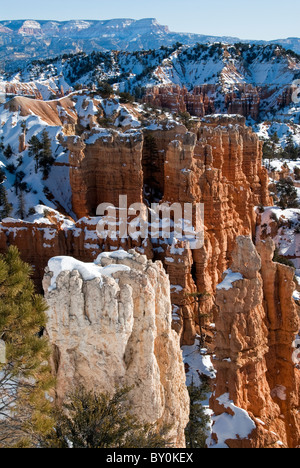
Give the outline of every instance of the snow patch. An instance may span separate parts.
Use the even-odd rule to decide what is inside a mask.
[[[240,280],[243,280],[244,278],[241,273],[235,272],[237,273],[232,272],[230,269],[225,271],[226,276],[225,277],[223,281],[217,286],[217,290],[228,290],[233,288],[233,283]]]
[[[213,428],[213,432],[217,437],[218,443],[211,437],[208,442],[209,448],[221,448],[219,449],[229,448],[225,441],[229,440],[240,439],[245,439],[249,437],[252,431],[256,429],[256,425],[249,415],[246,411],[234,405],[234,404],[229,398],[229,394],[225,393],[216,400],[225,408],[230,410],[233,414],[223,413],[221,415],[212,417],[214,423]]]
[[[49,270],[53,273],[51,280],[51,284],[49,288],[49,292],[55,290],[57,286],[56,282],[58,277],[62,272],[66,271],[70,272],[75,270],[79,272],[82,277],[84,281],[90,281],[99,278],[99,285],[102,286],[102,282],[103,276],[110,277],[114,274],[118,272],[127,272],[131,270],[128,266],[115,264],[110,265],[103,267],[101,267],[95,263],[85,263],[75,259],[71,257],[63,256],[58,256],[60,257],[55,257],[49,260],[48,265]],[[118,252],[115,252],[107,255],[114,259],[113,255],[117,255],[115,258],[121,258],[123,256],[123,252],[119,253],[121,255],[118,257]],[[96,260],[96,263],[99,258]]]

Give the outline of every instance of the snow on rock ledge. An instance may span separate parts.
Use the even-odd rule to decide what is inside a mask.
[[[82,384],[95,390],[112,392],[118,385],[134,386],[130,396],[134,413],[147,422],[157,422],[172,426],[170,435],[176,447],[184,447],[185,443],[184,431],[189,415],[189,399],[185,383],[185,374],[178,336],[171,328],[171,308],[169,280],[160,262],[153,263],[134,251],[128,253],[120,251],[101,254],[94,264],[85,264],[66,257],[61,257],[50,260],[43,282],[45,296],[49,306],[47,332],[53,347],[53,366],[57,379],[57,395],[60,402],[75,385]],[[102,273],[109,271],[109,275]]]
[[[234,273],[229,269],[224,272],[224,274],[225,276],[222,282],[217,286],[217,290],[221,290],[223,289],[227,291],[233,288],[233,283],[237,282],[236,281],[242,280],[245,278],[239,273]]]
[[[214,423],[213,430],[218,442],[212,438],[208,441],[209,448],[220,449],[227,449],[229,448],[225,441],[239,439],[239,440],[248,438],[252,432],[257,428],[254,422],[246,411],[236,406],[230,399],[228,393],[225,393],[217,399],[220,405],[227,409],[231,414],[225,412],[212,418]]]
[[[107,277],[121,271],[130,271],[130,269],[127,265],[110,264],[111,262],[104,267],[100,266],[102,259],[119,259],[123,260],[126,258],[132,258],[132,256],[121,250],[117,252],[108,254],[104,253],[98,256],[97,260],[93,263],[85,263],[68,256],[60,256],[50,259],[48,263],[48,270],[52,273],[51,282],[48,291],[54,290],[57,286],[56,282],[58,277],[62,272],[70,271],[78,271],[84,281],[90,281],[97,278],[101,279],[98,285],[102,286],[102,280],[103,276]]]

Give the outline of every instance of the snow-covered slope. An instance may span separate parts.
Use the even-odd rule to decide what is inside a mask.
[[[9,216],[35,223],[47,222],[46,211],[51,210],[51,216],[57,217],[62,216],[60,222],[68,223],[60,212],[77,219],[72,210],[72,195],[70,183],[69,150],[66,143],[70,127],[75,133],[75,125],[83,133],[86,128],[85,143],[91,144],[100,138],[109,137],[111,131],[119,132],[125,137],[140,131],[142,125],[146,128],[158,127],[154,114],[145,118],[146,112],[140,104],[123,104],[117,96],[105,99],[95,93],[81,91],[71,93],[67,97],[49,101],[36,100],[23,97],[16,97],[5,103],[0,104],[0,174],[8,201],[13,206]],[[54,161],[51,165],[49,172],[46,177],[41,166],[36,168],[35,159],[30,150],[32,137],[36,137],[41,143],[43,138],[43,132],[47,133],[51,143],[51,150]],[[157,118],[167,120],[168,126],[174,124],[173,117],[166,112]],[[3,206],[0,198],[0,219]],[[7,154],[8,146],[12,150]]]
[[[39,204],[57,208],[55,201],[48,200],[47,189],[51,192],[67,213],[72,214],[70,208],[70,194],[67,167],[63,180],[56,177],[54,165],[48,181],[44,181],[40,174],[35,174],[33,160],[28,153],[28,149],[24,150],[21,161],[18,156],[19,138],[22,133],[22,126],[26,125],[26,142],[34,135],[40,137],[46,127],[52,142],[52,150],[57,163],[65,164],[65,150],[61,143],[62,125],[69,119],[78,119],[84,128],[89,127],[91,117],[96,122],[98,112],[108,119],[115,115],[115,127],[138,129],[141,124],[140,118],[142,110],[140,105],[137,113],[131,112],[116,99],[107,100],[97,97],[98,81],[108,81],[117,92],[128,91],[142,100],[151,88],[179,85],[179,89],[186,88],[192,95],[198,88],[207,94],[213,103],[215,113],[240,113],[243,109],[243,103],[259,96],[256,122],[248,115],[248,121],[261,138],[266,139],[276,132],[282,147],[286,145],[288,135],[292,134],[294,143],[300,146],[300,106],[290,100],[291,85],[300,75],[300,57],[288,53],[281,47],[238,44],[234,46],[221,44],[199,45],[193,47],[183,46],[162,47],[157,50],[134,52],[103,52],[59,57],[54,60],[36,61],[14,74],[8,74],[0,79],[0,92],[37,96],[38,100],[27,99],[25,116],[20,110],[24,104],[24,98],[18,97],[11,101],[9,107],[0,104],[1,135],[4,147],[11,145],[14,154],[9,161],[2,158],[2,165],[12,165],[25,174],[23,182],[35,188],[25,193],[27,210]],[[16,208],[13,216],[17,216],[18,204],[14,203],[16,192],[14,185],[15,173],[8,173],[5,184],[9,200]],[[75,90],[78,86],[84,88],[79,94]],[[4,100],[11,97],[4,94]],[[174,118],[169,112],[168,119]]]
[[[93,51],[124,50],[132,51],[158,48],[163,45],[168,46],[178,42],[190,45],[201,43],[220,41],[236,42],[238,38],[216,37],[185,33],[171,32],[167,26],[160,25],[155,18],[146,18],[141,20],[125,19],[115,19],[103,21],[89,20],[76,20],[66,22],[25,20],[17,21],[0,21],[0,63],[6,67],[13,63],[21,63],[34,57],[39,58],[52,57],[56,55],[75,53],[82,51],[89,53]],[[11,48],[9,56],[7,56],[7,47]]]
[[[128,86],[132,90],[136,85],[167,84],[178,84],[192,90],[195,86],[206,84],[221,84],[229,89],[238,84],[250,84],[254,86],[283,87],[292,84],[293,80],[300,77],[300,56],[286,52],[285,49],[275,46],[262,46],[247,44],[225,45],[227,44],[199,45],[190,47],[178,45],[164,46],[156,50],[151,50],[136,52],[113,52],[85,54],[67,55],[52,59],[34,61],[26,67],[21,67],[18,73],[11,73],[7,74],[11,81],[12,77],[27,82],[33,79],[39,79],[62,76],[67,80],[69,84],[94,82],[98,79],[104,79],[125,85],[129,80]]]
[[[22,94],[28,93],[28,87],[38,90],[45,100],[62,88],[65,92],[73,86],[80,84],[84,87],[95,85],[100,81],[109,81],[116,89],[133,93],[140,97],[145,93],[144,89],[156,86],[177,85],[187,88],[191,93],[196,86],[213,85],[208,92],[213,94],[215,113],[240,113],[239,105],[230,112],[229,106],[232,101],[240,100],[240,107],[257,101],[259,105],[259,121],[272,120],[299,123],[299,108],[291,99],[293,83],[300,77],[300,57],[276,45],[266,46],[246,44],[226,45],[219,44],[207,45],[199,44],[195,46],[180,46],[162,47],[156,50],[133,52],[100,52],[87,55],[83,53],[46,60],[33,62],[18,73],[5,75],[0,83],[0,91],[18,91],[23,86]]]
[[[26,20],[12,21],[0,21],[0,63],[8,67],[12,62],[21,63],[34,57],[39,58],[52,57],[56,55],[81,52],[90,53],[94,51],[123,50],[134,51],[159,48],[161,46],[169,46],[179,42],[186,45],[190,45],[221,42],[232,44],[239,42],[244,42],[235,37],[212,36],[197,34],[171,32],[167,26],[160,25],[156,19],[150,18],[136,20],[128,19],[94,20],[75,20],[63,22],[55,21]],[[300,39],[296,38],[280,39],[269,43],[264,41],[251,41],[250,37],[248,42],[253,44],[258,43],[265,45],[275,43],[299,53],[300,49]],[[7,46],[10,50],[9,58],[7,54]]]
[[[62,127],[58,125],[49,125],[49,121],[43,120],[40,116],[32,114],[26,117],[22,117],[19,112],[12,112],[8,109],[5,109],[4,105],[0,105],[0,111],[2,127],[0,132],[3,148],[7,148],[9,144],[12,149],[12,156],[7,159],[1,151],[0,155],[0,161],[1,167],[5,172],[5,177],[4,186],[7,192],[8,201],[12,204],[13,209],[10,215],[19,219],[19,201],[18,196],[22,193],[26,219],[33,214],[32,208],[37,205],[41,204],[51,208],[56,208],[55,198],[52,202],[47,196],[50,190],[53,195],[57,195],[57,201],[67,212],[71,212],[71,205],[70,201],[71,193],[68,170],[62,168],[58,171],[56,167],[53,167],[50,178],[47,181],[43,180],[42,171],[35,171],[35,163],[33,157],[30,157],[28,147],[20,154],[19,151],[19,139],[23,132],[24,124],[26,128],[26,141],[29,142],[33,136],[37,136],[40,140],[43,130],[46,130],[51,140],[51,149],[55,157],[56,162],[63,162],[65,156],[64,149],[58,141],[58,137],[61,132]],[[17,174],[22,174],[20,180],[24,185],[24,190],[22,192],[18,190],[15,184]],[[63,186],[63,191],[59,188]]]

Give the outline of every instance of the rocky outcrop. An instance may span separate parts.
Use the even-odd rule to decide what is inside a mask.
[[[148,203],[160,201],[171,204],[175,202],[196,204],[203,203],[205,208],[205,240],[203,249],[186,252],[186,258],[180,266],[186,265],[182,271],[184,275],[180,282],[173,263],[179,263],[169,248],[169,240],[156,242],[148,238],[145,254],[163,261],[170,275],[171,283],[174,287],[172,301],[176,315],[180,317],[180,333],[185,344],[193,343],[196,328],[191,325],[195,318],[195,308],[187,294],[195,291],[206,292],[213,295],[222,273],[227,267],[237,234],[254,234],[256,218],[254,207],[261,204],[268,205],[271,201],[268,196],[268,175],[261,165],[262,147],[256,135],[246,126],[244,117],[213,116],[207,118],[195,127],[194,132],[188,132],[183,125],[162,123],[155,128],[123,134],[111,130],[82,137],[68,137],[64,144],[69,149],[70,177],[72,192],[73,210],[78,217],[94,215],[99,203],[111,203],[118,208],[120,195],[127,195],[128,204],[144,201]],[[108,239],[104,248],[119,247],[128,248],[131,243]],[[204,313],[210,315],[213,309],[213,302],[208,299],[203,305]]]
[[[298,232],[298,228],[300,217],[300,209],[289,209],[283,210],[276,206],[274,207],[268,207],[264,208],[264,211],[258,209],[256,236],[256,242],[267,240],[270,236],[274,241],[277,249],[276,256],[283,259],[288,263],[290,262],[296,268],[297,272],[300,270],[300,233]]]
[[[18,31],[18,34],[26,36],[39,36],[43,35],[42,28],[39,22],[32,20],[26,20],[22,25]]]
[[[75,129],[75,124],[77,121],[77,117],[74,108],[74,104],[72,100],[68,98],[64,98],[59,100],[55,100],[48,102],[21,96],[16,96],[5,104],[5,108],[11,112],[19,112],[20,116],[25,117],[33,114],[37,116],[46,123],[51,126],[56,126],[73,125],[73,132]],[[8,92],[16,92],[20,93],[20,89],[16,90],[5,91]],[[25,95],[27,93],[26,89],[23,89]]]
[[[262,260],[262,274],[265,306],[268,328],[268,343],[269,351],[266,357],[268,372],[267,376],[269,385],[271,389],[271,396],[280,408],[280,414],[284,416],[284,428],[289,448],[300,446],[300,417],[299,413],[300,401],[300,378],[299,363],[295,357],[295,338],[299,331],[300,323],[300,308],[292,297],[296,287],[294,280],[294,270],[287,266],[272,262],[275,249],[273,241],[269,238],[265,241],[260,243],[257,248]]]
[[[293,343],[299,328],[299,310],[291,296],[295,288],[293,280],[293,270],[289,267],[272,262],[275,247],[270,239],[259,244],[258,253],[249,237],[239,237],[232,256],[232,267],[225,273],[223,282],[217,287],[216,303],[218,308],[216,324],[216,355],[215,364],[217,375],[214,395],[211,402],[213,408],[216,428],[213,427],[212,447],[219,443],[221,435],[217,431],[221,418],[229,418],[233,430],[227,432],[227,440],[222,441],[231,448],[297,447],[300,443],[299,434],[299,370],[293,360]],[[239,428],[234,422],[236,408],[244,410],[243,416],[253,421],[249,426],[251,430],[243,437],[237,437]]]
[[[277,102],[278,106],[282,109],[290,105],[293,101],[293,94],[295,91],[295,85],[289,85],[291,86],[287,86],[286,89],[283,90],[282,94],[278,97]]]
[[[119,385],[134,386],[129,396],[134,414],[145,422],[171,425],[170,436],[176,447],[184,447],[185,443],[184,431],[189,415],[189,400],[185,382],[185,375],[178,335],[171,328],[172,323],[169,280],[160,262],[153,263],[132,250],[127,254],[123,251],[112,254],[102,254],[97,260],[100,277],[93,278],[93,274],[86,278],[86,271],[90,268],[90,264],[84,264],[84,273],[75,270],[58,272],[55,266],[60,263],[60,259],[52,259],[44,279],[45,296],[49,306],[47,332],[53,348],[53,367],[56,377],[56,394],[59,401],[63,399],[67,392],[80,383],[97,391],[106,391],[111,392]]]
[[[67,144],[70,154],[70,181],[72,189],[72,203],[74,213],[80,218],[87,215],[95,214],[99,203],[112,203],[115,207],[119,207],[119,196],[126,195],[128,199],[128,206],[134,203],[141,203],[143,194],[142,149],[143,138],[141,133],[137,132],[132,135],[124,135],[114,131],[108,131],[103,135],[93,135],[84,142],[78,138],[70,137]]]
[[[278,89],[267,86],[254,86],[251,84],[241,84],[237,81],[233,86],[228,83],[228,74],[234,76],[238,75],[237,69],[229,65],[221,75],[221,80],[222,86],[215,84],[204,84],[200,86],[196,86],[189,92],[185,86],[173,85],[163,85],[147,88],[143,101],[151,106],[165,109],[169,109],[173,112],[180,113],[188,112],[192,116],[201,118],[222,111],[234,115],[239,115],[259,121],[260,116],[260,111],[271,97],[279,110],[291,105],[293,101],[293,93],[296,87],[292,85],[284,87],[281,93],[278,93]],[[159,66],[156,72],[158,78],[165,76],[163,71]]]
[[[193,344],[198,326],[194,301],[187,295],[194,292],[207,293],[206,300],[202,302],[203,314],[212,317],[215,310],[212,298],[223,272],[228,266],[237,235],[254,235],[256,219],[254,207],[262,204],[266,206],[271,203],[268,193],[268,176],[261,164],[262,156],[262,145],[257,136],[245,124],[245,118],[236,116],[210,116],[195,125],[193,132],[189,132],[182,124],[161,120],[157,124],[123,133],[118,130],[93,128],[82,132],[80,136],[71,135],[61,138],[61,144],[68,150],[69,161],[63,163],[68,165],[71,190],[72,210],[80,220],[67,228],[56,223],[52,226],[53,236],[46,243],[41,231],[50,227],[28,223],[16,222],[14,227],[12,221],[3,223],[0,230],[0,248],[3,252],[10,243],[15,243],[21,250],[24,260],[30,262],[35,268],[35,279],[41,284],[43,269],[51,257],[57,255],[71,255],[83,261],[92,261],[100,252],[121,247],[125,249],[136,248],[148,257],[163,261],[169,274],[172,287],[172,302],[176,319],[174,326],[179,333],[184,344]],[[204,244],[202,248],[192,251],[188,245],[181,245],[166,239],[130,239],[98,239],[96,232],[97,218],[95,218],[97,206],[102,203],[111,203],[118,208],[120,195],[126,195],[128,204],[144,202],[147,206],[154,202],[175,203],[190,203],[195,208],[198,203],[204,203]],[[184,250],[184,257],[177,256],[177,248]],[[35,249],[28,249],[32,245],[36,245]],[[49,113],[54,109],[48,106]],[[57,103],[52,101],[56,109]]]
[[[190,93],[185,87],[175,86],[158,86],[146,89],[146,94],[143,98],[144,102],[154,107],[169,109],[173,112],[180,113],[187,112],[196,117],[202,117],[216,113],[215,102],[216,98],[220,93],[224,93],[224,105],[228,114],[240,115],[246,117],[251,117],[256,121],[259,117],[261,96],[264,97],[263,90],[249,84],[245,85],[235,84],[234,91],[228,90],[225,84],[223,90],[217,85],[205,85],[197,86]],[[290,105],[292,92],[285,91],[278,101],[279,106]],[[286,96],[289,95],[289,103]]]
[[[169,144],[164,172],[165,182],[164,201],[173,202],[178,200],[182,203],[204,203],[204,223],[205,227],[204,246],[191,252],[192,256],[191,268],[186,277],[186,284],[192,284],[188,275],[192,275],[195,289],[201,293],[207,293],[213,296],[222,273],[228,267],[237,235],[255,235],[256,218],[254,207],[260,204],[267,205],[271,203],[268,193],[268,178],[266,170],[261,166],[262,150],[261,143],[251,129],[247,128],[243,117],[215,116],[205,118],[196,134],[188,133]],[[215,309],[211,298],[202,303],[203,314],[211,316]],[[182,315],[187,317],[187,312],[182,310],[182,301],[187,301],[185,289],[183,290],[179,301],[178,295],[174,300],[175,305],[179,306]],[[188,329],[191,330],[188,324],[191,317],[195,320],[195,309],[189,306],[189,318],[186,323]],[[195,337],[191,334],[185,334],[185,343],[190,345]],[[171,284],[177,284],[171,273]],[[168,251],[166,257],[172,257]]]
[[[93,262],[97,256],[104,251],[115,250],[122,248],[126,250],[133,248],[138,252],[146,254],[149,259],[153,258],[152,246],[148,239],[144,241],[140,239],[134,240],[130,238],[123,241],[117,240],[110,240],[99,239],[97,235],[97,224],[100,218],[82,218],[76,223],[71,221],[67,224],[60,220],[55,216],[51,216],[51,210],[46,221],[37,223],[27,222],[8,218],[0,224],[0,251],[5,253],[10,245],[14,245],[18,247],[24,260],[33,266],[32,277],[36,285],[38,291],[42,291],[42,285],[41,280],[44,274],[44,270],[50,258],[65,255],[73,256],[84,262]]]
[[[259,116],[261,98],[260,97],[260,90],[252,85],[245,85],[243,86],[238,86],[236,91],[225,94],[225,103],[227,110],[229,114],[238,114],[247,117],[251,117],[255,120],[257,120]]]
[[[27,223],[20,220],[7,219],[0,224],[0,251],[5,252],[11,244],[17,246],[23,259],[33,267],[32,277],[36,285],[39,292],[42,290],[41,285],[41,278],[43,277],[45,268],[49,259],[53,256],[58,255],[67,250],[65,246],[64,233],[60,228],[60,224],[39,224]]]
[[[187,112],[196,117],[203,117],[208,114],[212,114],[215,110],[214,105],[214,101],[211,96],[214,92],[215,94],[216,86],[204,85],[203,86],[194,88],[193,92],[189,92],[185,87],[181,88],[180,86],[165,86],[155,87],[147,89],[146,94],[144,98],[144,102],[152,106],[162,108],[170,109],[172,112],[181,113]]]

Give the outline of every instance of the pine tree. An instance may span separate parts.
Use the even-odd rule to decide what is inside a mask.
[[[32,270],[30,266],[22,261],[17,248],[11,245],[6,255],[0,255],[0,340],[5,343],[6,353],[6,360],[0,364],[0,447],[23,446],[34,446],[38,443],[39,435],[49,431],[53,423],[50,417],[50,403],[45,397],[45,391],[50,388],[52,381],[49,367],[47,363],[49,356],[48,344],[45,338],[41,336],[41,331],[46,323],[46,304],[42,296],[36,295],[34,285],[30,278]]]
[[[41,137],[41,141],[37,136],[33,136],[28,143],[29,147],[29,155],[35,159],[35,172],[37,173],[39,169],[42,169],[44,178],[46,178],[49,176],[50,168],[55,161],[52,153],[51,144],[51,140],[47,131],[43,130]]]
[[[295,269],[295,266],[293,262],[287,258],[281,255],[280,256],[280,252],[279,248],[276,248],[274,254],[273,258],[273,262],[282,264],[290,267],[294,269]]]
[[[292,134],[289,134],[287,138],[287,143],[283,153],[285,159],[294,160],[296,160],[298,157],[298,153],[299,153],[298,149],[295,144],[294,141]]]
[[[21,190],[20,189],[18,196],[18,205],[17,216],[22,220],[25,218],[26,214],[26,205],[25,201],[24,192]]]
[[[121,92],[119,95],[120,99],[120,103],[134,103],[135,99],[135,97],[128,92]]]
[[[270,169],[271,165],[271,160],[275,159],[276,157],[275,146],[272,142],[268,140],[269,141],[265,141],[263,145],[263,159],[268,160],[269,162],[268,168]]]
[[[274,143],[275,145],[279,144],[280,140],[277,132],[275,131],[271,138],[271,139]]]
[[[4,184],[2,183],[6,180],[6,176],[4,171],[0,166],[0,184]]]
[[[35,162],[35,170],[36,174],[38,172],[40,159],[41,144],[38,138],[34,135],[29,141],[28,143],[29,149],[29,155],[34,158]]]
[[[191,116],[189,112],[181,112],[179,115],[179,117],[183,124],[188,130],[192,130],[191,129],[193,125],[192,124]]]
[[[283,179],[278,182],[276,186],[277,196],[277,204],[281,209],[294,208],[299,208],[299,204],[297,191],[291,178],[286,178],[288,179]]]
[[[210,420],[209,416],[206,414],[201,402],[206,399],[208,394],[210,390],[208,379],[204,375],[200,377],[203,381],[202,385],[199,387],[195,385],[193,381],[192,382],[188,389],[190,397],[190,419],[185,431],[187,448],[205,448],[206,446],[207,433],[208,429],[208,424]]]
[[[13,154],[13,149],[12,151],[11,145],[8,145],[5,149],[3,153],[6,158],[9,159],[11,158]]]
[[[44,438],[42,446],[47,448],[159,448],[171,446],[166,436],[169,426],[159,430],[153,425],[141,424],[130,412],[130,408],[128,404],[128,394],[131,388],[119,388],[112,397],[107,393],[96,393],[80,387],[70,394],[62,408],[57,408],[55,412],[56,425],[50,436]]]
[[[22,171],[20,171],[16,173],[16,175],[14,185],[16,193],[17,196],[19,193],[19,189],[21,189],[21,185],[24,178],[26,174]]]
[[[10,216],[10,215],[12,211],[12,205],[8,202],[7,193],[7,192],[3,184],[1,184],[0,187],[0,218],[3,219]]]
[[[115,93],[113,88],[108,82],[104,81],[99,81],[98,83],[97,92],[104,98],[108,98]]]
[[[45,129],[42,133],[41,147],[40,158],[40,165],[42,168],[44,177],[46,178],[49,176],[50,168],[54,162],[54,160],[51,147],[51,141],[48,133]]]

